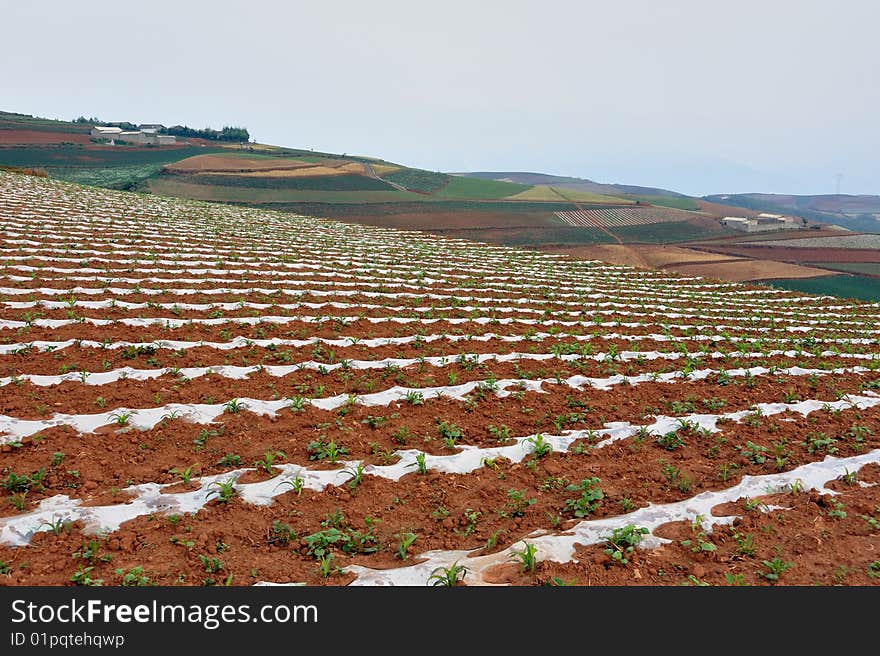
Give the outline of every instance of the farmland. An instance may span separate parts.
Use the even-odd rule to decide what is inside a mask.
[[[812,297],[766,287],[743,285],[279,212],[111,191],[0,171],[0,239],[3,243],[0,344],[0,583],[12,585],[495,584],[876,584],[880,578],[880,413],[877,305]]]
[[[222,144],[194,138],[166,148],[114,146],[89,141],[89,125],[0,113],[0,165],[45,169],[52,178],[107,188],[133,190],[170,198],[180,198],[304,214],[375,226],[424,231],[449,237],[577,255],[585,248],[610,244],[627,245],[613,262],[648,266],[655,245],[680,244],[690,250],[727,256],[725,261],[688,263],[692,258],[664,264],[671,271],[736,281],[785,280],[851,272],[871,276],[871,267],[861,272],[857,267],[877,263],[880,252],[869,236],[810,230],[791,234],[735,235],[719,224],[718,216],[756,213],[692,198],[666,190],[534,173],[497,172],[450,174],[411,168],[381,159],[257,144]],[[867,198],[838,197],[833,202],[846,204],[846,211],[862,210]],[[826,286],[829,291],[844,288],[836,283]]]
[[[557,216],[570,225],[586,227],[605,227],[614,229],[623,227],[640,226],[661,223],[686,221],[691,216],[684,212],[669,208],[634,206],[624,206],[622,207],[605,207],[563,212],[558,212]]]
[[[825,294],[845,298],[851,298],[872,301],[880,301],[880,277],[872,277],[856,275],[826,275],[819,277],[811,277],[804,279],[786,279],[782,276],[778,279],[771,281],[774,286],[815,294]]]

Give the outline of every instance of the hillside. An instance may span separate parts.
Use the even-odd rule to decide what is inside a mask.
[[[726,234],[712,216],[687,197],[649,188],[602,185],[579,179],[529,174],[516,180],[499,180],[422,170],[376,158],[305,150],[255,143],[218,143],[196,138],[180,138],[174,146],[113,146],[89,138],[90,125],[0,113],[0,165],[44,169],[54,178],[110,188],[134,190],[170,197],[238,204],[316,216],[341,218],[353,222],[420,230],[504,244],[533,246],[630,242],[671,243]],[[584,221],[576,219],[578,211],[594,218]]]
[[[0,585],[249,586],[262,583],[324,585],[876,585],[880,565],[876,548],[880,506],[880,383],[876,367],[878,306],[547,254],[256,209],[107,190],[0,171],[0,274],[5,279],[0,321],[0,452]]]
[[[636,185],[608,184],[582,178],[518,171],[467,171],[469,172],[455,174],[483,180],[505,180],[522,184],[537,184],[595,193],[622,196],[664,196],[670,198],[688,198],[684,194],[654,187],[641,187]]]
[[[766,212],[774,212],[801,216],[817,222],[835,224],[847,229],[862,232],[880,233],[880,196],[874,195],[790,195],[751,193],[706,196],[704,200]]]
[[[455,174],[424,170],[373,157],[290,148],[266,144],[216,141],[205,138],[218,131],[175,129],[180,135],[173,145],[110,144],[91,135],[89,121],[68,122],[0,112],[0,166],[45,170],[51,178],[114,189],[134,190],[161,196],[239,205],[371,225],[421,231],[482,242],[525,247],[652,268],[658,265],[675,271],[735,280],[794,280],[790,286],[805,290],[803,278],[820,278],[812,289],[872,298],[879,275],[865,249],[822,251],[757,246],[742,242],[759,237],[728,231],[718,220],[724,216],[756,212],[652,187],[601,184],[585,179],[528,172],[486,172]],[[773,234],[779,239],[798,239],[801,231]],[[765,198],[752,202],[787,214]],[[841,205],[854,212],[869,205]],[[827,203],[814,205],[826,210],[832,207]],[[808,204],[789,199],[791,205]]]

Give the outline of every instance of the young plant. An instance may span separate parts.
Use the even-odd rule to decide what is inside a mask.
[[[134,566],[126,574],[122,568],[115,569],[115,574],[122,577],[121,585],[127,587],[138,587],[151,586],[153,584],[150,578],[144,574],[144,568],[141,566]]]
[[[657,443],[665,449],[671,451],[682,447],[686,444],[677,431],[669,431],[669,432],[659,435],[655,438]]]
[[[194,472],[196,465],[192,465],[182,470],[175,468],[171,469],[169,473],[180,477],[183,483],[189,484],[195,472]]]
[[[507,494],[508,501],[504,509],[499,513],[504,517],[520,517],[524,516],[525,512],[529,507],[537,502],[537,499],[533,498],[530,499],[526,498],[526,489],[519,490],[513,489],[509,489]]]
[[[209,486],[209,491],[205,498],[210,499],[215,496],[220,503],[227,503],[233,499],[238,493],[234,486],[236,481],[233,477],[222,482],[216,481]]]
[[[132,411],[119,411],[119,412],[110,413],[110,417],[118,426],[123,427],[128,426],[130,420],[134,414]]]
[[[290,480],[284,480],[279,483],[278,486],[279,487],[286,485],[290,486],[297,495],[301,495],[302,491],[304,488],[305,479],[299,475],[294,478]]]
[[[781,558],[777,557],[772,560],[763,560],[762,564],[766,570],[762,572],[759,570],[758,574],[769,581],[773,584],[777,583],[784,572],[794,566],[793,562],[784,562]]]
[[[411,463],[406,467],[416,467],[419,474],[423,475],[427,473],[426,458],[426,453],[421,452],[415,455],[415,463]]]
[[[327,460],[332,463],[338,462],[339,458],[348,454],[348,449],[342,445],[338,445],[332,440],[328,441],[323,436],[317,440],[310,442],[307,447],[310,460]]]
[[[279,520],[274,520],[270,529],[268,530],[267,541],[270,545],[277,544],[286,545],[297,538],[297,534],[295,530],[291,528],[289,524],[283,523]]]
[[[417,539],[417,535],[412,532],[398,534],[399,542],[395,553],[395,557],[403,560],[409,559],[408,550]]]
[[[437,426],[438,432],[446,447],[451,449],[455,449],[456,441],[463,436],[462,430],[454,424],[444,421],[439,421]]]
[[[533,544],[523,542],[524,548],[520,550],[512,552],[511,558],[519,561],[520,563],[522,573],[531,572],[529,573],[534,573],[537,562],[535,555],[537,551],[537,547]]]
[[[198,557],[201,562],[205,572],[211,574],[221,571],[224,567],[222,562],[219,558],[203,555],[199,555]]]
[[[217,464],[223,466],[232,467],[239,466],[241,460],[239,455],[233,453],[229,453],[219,460]]]
[[[541,458],[553,451],[552,446],[545,441],[543,434],[538,434],[526,440],[526,441],[532,445],[531,453],[536,458]]]
[[[682,545],[690,548],[693,553],[712,553],[717,551],[716,545],[708,540],[707,536],[702,526],[702,516],[698,515],[695,519],[691,526],[691,530],[693,535],[693,539],[688,539],[681,541]]]
[[[103,579],[91,579],[90,572],[95,568],[92,566],[88,566],[84,567],[81,567],[71,576],[70,581],[76,585],[81,586],[92,586],[94,587],[103,585]]]
[[[433,587],[454,587],[467,576],[467,568],[456,561],[448,567],[439,567],[434,569],[431,573],[427,582]]]
[[[612,534],[606,538],[606,547],[603,552],[611,557],[612,561],[618,564],[625,566],[629,563],[629,556],[634,553],[636,547],[650,531],[645,527],[638,527],[633,524],[630,524],[623,527],[613,529]]]
[[[44,521],[40,528],[46,527],[56,536],[61,534],[65,530],[69,531],[70,526],[73,525],[71,521],[60,518],[54,518],[51,520]]]
[[[255,462],[255,466],[258,470],[262,470],[269,474],[273,473],[274,463],[278,458],[286,458],[286,454],[282,451],[278,450],[267,450],[264,454],[262,459]]]
[[[567,485],[566,490],[573,492],[580,491],[580,496],[576,498],[567,500],[565,506],[575,517],[582,518],[592,514],[597,508],[604,496],[603,490],[599,487],[600,479],[595,477],[586,479],[582,479],[580,483]]]
[[[349,489],[353,491],[359,487],[362,482],[362,480],[364,469],[364,464],[358,463],[357,465],[345,467],[343,471],[352,475],[348,482]]]
[[[236,398],[237,399],[232,399],[225,404],[224,405],[224,411],[231,414],[237,414],[247,407],[247,405]]]
[[[318,557],[319,568],[318,569],[319,573],[322,578],[328,578],[333,574],[338,571],[339,568],[333,565],[334,555],[330,551]]]

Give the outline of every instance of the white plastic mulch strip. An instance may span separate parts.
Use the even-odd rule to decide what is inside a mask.
[[[738,314],[754,319],[809,323],[819,320],[836,319],[835,323],[846,325],[859,324],[854,319],[863,320],[869,316],[829,312],[786,311],[779,309],[768,310],[764,308],[750,309],[736,303],[726,308],[724,303],[718,302],[698,313],[681,311],[683,307],[690,307],[687,303],[681,302],[671,305],[666,304],[678,299],[670,296],[661,297],[665,302],[646,303],[643,297],[639,303],[628,303],[616,301],[596,301],[606,294],[589,294],[590,301],[552,301],[556,305],[576,306],[582,309],[576,311],[554,310],[554,314],[580,316],[600,309],[615,308],[614,314],[626,315],[628,309],[651,314],[661,313],[672,318],[729,318]],[[188,288],[145,288],[138,290],[132,288],[112,287],[102,288],[76,286],[71,288],[42,287],[38,288],[0,287],[0,294],[15,296],[39,294],[44,296],[107,295],[122,296],[135,294],[188,296],[195,295],[238,295],[257,294],[272,295],[278,292],[293,297],[309,294],[317,296],[342,296],[359,294],[375,298],[432,298],[436,300],[460,298],[451,294],[438,294],[426,291],[422,294],[410,292],[361,292],[353,290],[338,291],[309,289],[285,289],[258,287],[232,287],[206,289]],[[500,312],[543,313],[541,309],[518,306],[499,306],[487,305],[478,307],[461,305],[452,307],[424,308],[424,311],[461,310],[472,311],[476,309]],[[522,299],[470,296],[467,300],[488,303],[508,302],[513,303],[552,303],[545,299]],[[388,306],[360,303],[346,306],[394,309]],[[71,308],[76,307],[76,302],[62,306]]]
[[[194,423],[210,423],[225,411],[226,403],[214,404],[170,404],[144,409],[119,408],[112,411],[93,414],[56,414],[47,420],[29,420],[0,415],[0,444],[29,436],[52,427],[70,426],[80,433],[93,432],[97,427],[114,423],[122,413],[128,415],[128,425],[143,430],[149,430],[168,416],[184,418]],[[408,394],[417,393],[424,399],[443,397],[461,400],[478,388],[490,389],[500,397],[511,395],[509,389],[542,392],[542,384],[563,384],[575,389],[589,385],[598,387],[619,384],[624,380],[659,380],[662,374],[645,374],[643,379],[618,375],[604,380],[577,375],[564,379],[503,379],[495,381],[480,380],[454,385],[414,388],[395,386],[379,392],[358,395],[342,394],[329,397],[306,399],[307,403],[323,410],[333,410],[352,402],[366,406],[386,406],[393,402],[406,400]],[[291,403],[289,398],[271,401],[242,398],[237,400],[244,408],[254,413],[273,416]],[[800,367],[791,370],[804,372]],[[710,375],[709,369],[703,377]]]
[[[795,483],[805,490],[816,490],[830,494],[835,494],[824,486],[827,482],[866,465],[880,462],[880,449],[865,454],[844,458],[827,457],[824,461],[807,464],[785,473],[757,476],[744,476],[740,483],[724,490],[705,492],[680,502],[651,505],[627,514],[599,519],[582,521],[562,534],[534,532],[522,541],[536,547],[537,561],[575,562],[575,550],[578,545],[586,546],[604,543],[614,530],[632,524],[652,531],[665,523],[682,521],[695,522],[699,516],[705,530],[710,530],[712,525],[730,524],[736,516],[712,517],[712,509],[721,504],[743,498],[790,491]],[[410,566],[384,570],[378,570],[355,565],[345,569],[358,575],[351,585],[368,585],[387,586],[391,585],[424,586],[435,569],[450,566],[456,563],[466,568],[465,582],[471,585],[487,585],[485,578],[489,568],[511,562],[514,552],[523,549],[521,541],[502,551],[482,556],[472,555],[474,551],[431,551],[416,556],[423,561]],[[650,535],[644,547],[649,548],[670,541]]]
[[[129,487],[123,491],[136,497],[130,502],[106,506],[83,506],[81,500],[59,495],[43,500],[38,508],[28,513],[0,519],[0,543],[26,545],[34,533],[50,529],[49,522],[82,520],[90,531],[114,531],[125,521],[154,512],[194,513],[208,502],[211,491],[218,483],[236,479],[249,469],[242,469],[193,480],[201,487],[189,492],[162,494],[162,489],[174,484],[148,483]],[[417,450],[398,450],[399,462],[386,466],[366,465],[363,473],[396,481],[406,474],[413,472],[418,455],[424,455],[426,468],[443,473],[466,474],[482,467],[486,458],[502,457],[518,463],[532,451],[531,436],[517,438],[514,444],[487,448],[463,446],[454,454],[443,456],[424,454]],[[563,435],[544,437],[555,451],[565,451],[577,440],[605,437],[594,445],[600,448],[612,442],[632,436],[643,429],[651,434],[661,434],[680,427],[684,420],[701,429],[719,433],[718,420],[739,421],[752,412],[747,410],[720,414],[695,414],[684,417],[659,416],[650,425],[636,426],[626,422],[611,422],[601,429],[568,431]],[[341,485],[354,475],[346,467],[356,466],[360,461],[343,462],[344,467],[336,470],[314,470],[294,464],[279,465],[280,474],[268,480],[249,484],[236,484],[235,488],[245,501],[261,505],[270,504],[273,498],[290,490],[286,483],[298,477],[303,479],[303,487],[320,491],[330,484]],[[850,398],[828,403],[811,400],[794,403],[768,403],[755,406],[766,416],[789,411],[806,415],[821,409],[869,408],[880,404],[880,396]]]
[[[122,380],[144,381],[156,379],[166,375],[190,379],[208,375],[217,375],[228,379],[243,380],[255,374],[263,373],[276,377],[284,377],[303,370],[329,372],[342,368],[358,370],[404,368],[424,363],[439,368],[457,364],[460,360],[457,354],[443,356],[433,356],[421,358],[386,358],[379,360],[349,360],[332,364],[310,360],[291,365],[258,365],[250,366],[216,365],[197,367],[142,369],[127,367],[96,373],[81,371],[57,375],[25,374],[0,378],[0,387],[15,383],[26,381],[38,386],[46,387],[68,382],[76,382],[93,386],[109,385]],[[582,377],[566,379],[565,383],[572,387],[592,387],[601,389],[622,383],[636,385],[642,382],[676,382],[702,379],[721,372],[712,368],[688,372],[657,372],[606,377]],[[497,363],[557,360],[565,362],[586,360],[603,361],[609,356],[603,353],[589,356],[522,353],[515,352],[506,354],[475,354],[468,357],[468,363]],[[863,367],[841,367],[830,369],[795,367],[773,369],[775,374],[799,376],[856,373],[865,373],[873,370]],[[767,367],[755,367],[724,370],[728,376],[763,375],[771,371]],[[638,352],[644,360],[667,359],[680,359],[681,353]],[[631,352],[621,352],[617,357],[622,361],[634,360]],[[560,382],[555,379],[545,378],[544,383]],[[706,354],[713,358],[717,354]],[[478,383],[490,384],[485,380]],[[871,358],[867,354],[863,359]]]

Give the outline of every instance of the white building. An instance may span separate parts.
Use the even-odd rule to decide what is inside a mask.
[[[125,131],[118,127],[110,126],[94,126],[91,131],[91,136],[97,138],[136,144],[149,145],[172,145],[176,143],[176,137],[173,135],[162,135],[157,132],[163,126],[154,126],[150,125],[136,131]]]
[[[102,126],[94,126],[90,133],[92,137],[112,139],[118,136],[122,131],[120,127]]]
[[[721,221],[722,226],[730,229],[749,233],[758,232],[798,229],[800,225],[797,218],[775,214],[763,213],[754,218],[742,217],[724,217]]]

